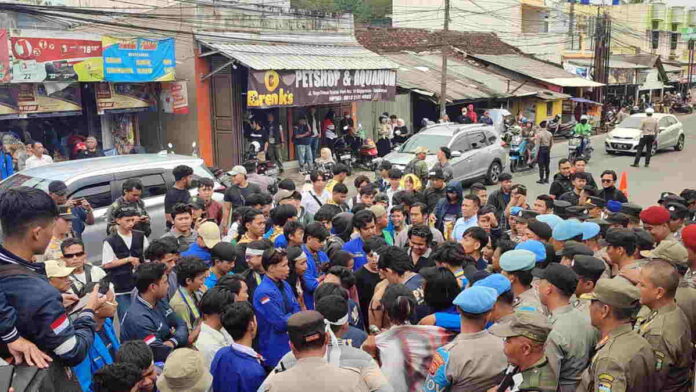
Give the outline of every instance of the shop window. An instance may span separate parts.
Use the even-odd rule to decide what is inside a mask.
[[[677,33],[672,33],[670,39],[670,49],[672,50],[676,50],[678,45],[679,38],[679,34]]]
[[[108,181],[107,182],[95,184],[81,188],[70,196],[71,199],[85,198],[90,203],[93,208],[100,208],[109,206],[112,202],[111,191],[111,185]]]
[[[164,195],[167,191],[167,187],[164,179],[162,175],[158,174],[148,175],[140,177],[143,187],[142,198],[155,197],[153,196]]]
[[[657,30],[653,31],[652,32],[651,42],[652,44],[652,49],[658,49],[659,47],[659,31],[655,31]]]
[[[548,117],[552,117],[553,115],[553,102],[547,102],[546,105],[546,116]]]

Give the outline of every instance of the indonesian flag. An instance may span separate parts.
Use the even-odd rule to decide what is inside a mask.
[[[54,334],[58,335],[67,328],[70,324],[69,320],[66,314],[63,314],[50,324],[50,326]]]
[[[144,341],[148,346],[156,340],[156,339],[155,335],[148,335],[148,336],[144,338]]]
[[[270,302],[271,299],[267,296],[266,296],[262,298],[261,299],[260,301],[262,305],[264,305],[269,302]]]

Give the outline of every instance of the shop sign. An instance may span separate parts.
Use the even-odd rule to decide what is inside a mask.
[[[152,85],[145,83],[110,83],[105,82],[97,84],[95,89],[98,114],[132,112],[152,110],[156,104],[152,90]]]
[[[5,83],[10,82],[11,77],[11,73],[9,53],[8,37],[6,29],[0,29],[0,83]]]
[[[19,118],[19,109],[17,100],[18,90],[18,86],[16,85],[2,84],[4,85],[0,85],[0,119],[4,119]]]
[[[38,117],[80,115],[82,114],[81,90],[78,83],[72,83],[68,84],[62,83],[26,83],[12,86],[17,89],[17,101],[20,117]]]
[[[248,79],[247,106],[251,108],[257,108],[305,106],[361,101],[371,101],[394,100],[396,92],[396,70],[378,70],[274,70],[260,71],[250,70]]]
[[[187,87],[185,81],[178,81],[176,82],[163,82],[161,85],[160,102],[163,112],[174,114],[188,114],[189,111],[188,106]]]
[[[9,38],[12,70],[12,83],[64,82],[73,81],[89,82],[103,80],[102,44],[99,38],[88,35],[69,33],[47,33],[43,31],[12,30]]]
[[[563,65],[564,70],[565,70],[570,73],[574,74],[586,79],[591,79],[589,73],[589,68],[587,67],[578,66],[567,62],[566,61]]]
[[[174,39],[119,38],[107,36],[102,37],[104,68],[104,80],[112,82],[137,82],[170,81],[175,81],[175,60]]]

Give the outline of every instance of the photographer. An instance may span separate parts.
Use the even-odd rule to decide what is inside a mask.
[[[84,198],[72,199],[68,199],[67,196],[68,189],[66,184],[62,181],[55,180],[49,183],[48,191],[50,196],[58,206],[62,206],[66,205],[71,208],[71,213],[76,217],[71,222],[73,231],[77,239],[81,237],[87,225],[93,225],[95,221],[92,207],[88,201]]]

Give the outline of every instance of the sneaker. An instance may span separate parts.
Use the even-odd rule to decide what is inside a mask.
[[[549,183],[549,179],[547,177],[544,181],[544,183],[548,184]]]
[[[633,167],[639,167],[639,165],[637,164],[633,164],[629,166]]]
[[[535,182],[539,184],[543,184],[545,183],[544,179],[539,179],[541,180],[539,180]]]

